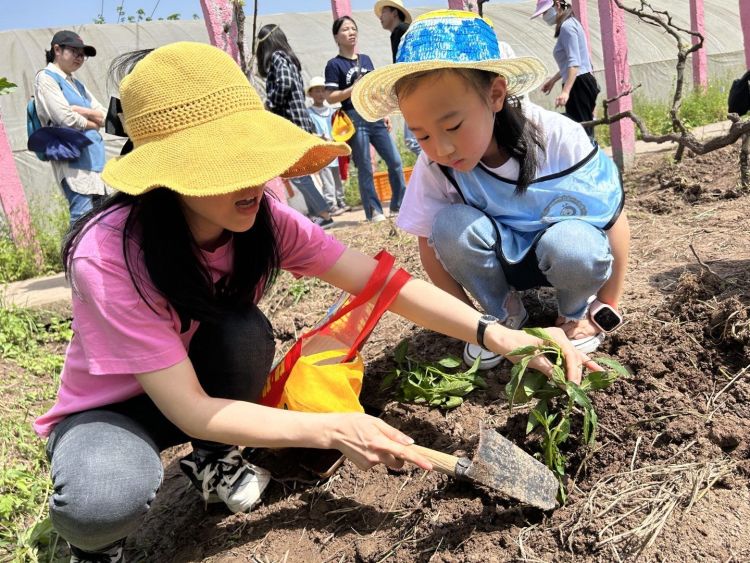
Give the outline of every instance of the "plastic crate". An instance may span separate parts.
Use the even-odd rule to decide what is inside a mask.
[[[392,196],[392,192],[387,171],[378,171],[373,174],[373,177],[376,194],[381,202],[386,202],[391,200]],[[405,183],[408,183],[413,169],[412,167],[403,168]]]

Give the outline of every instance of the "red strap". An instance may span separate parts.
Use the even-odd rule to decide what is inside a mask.
[[[411,278],[410,274],[403,269],[399,269],[390,279],[381,293],[368,319],[351,348],[347,356],[343,361],[347,362],[351,361],[364,344],[379,321],[382,316],[393,302],[406,282]]]

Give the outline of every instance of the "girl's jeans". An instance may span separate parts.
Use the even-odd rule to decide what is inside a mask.
[[[374,214],[382,214],[383,210],[375,190],[369,147],[371,143],[386,163],[388,170],[388,175],[392,193],[389,209],[393,212],[398,212],[406,188],[400,154],[383,121],[369,122],[363,119],[355,110],[351,109],[346,112],[354,124],[356,131],[353,137],[349,141],[355,166],[357,166],[359,191],[367,220],[372,219]]]
[[[124,402],[68,416],[54,428],[47,445],[47,453],[51,461],[53,492],[50,498],[50,517],[57,532],[71,544],[86,551],[98,551],[130,534],[140,526],[162,482],[163,470],[159,455],[160,451],[191,439],[165,417],[145,394]],[[273,360],[275,345],[269,320],[253,305],[247,312],[227,314],[219,324],[202,323],[191,341],[189,356],[203,389],[212,397],[256,401],[259,397]],[[193,445],[205,449],[227,449],[226,445],[192,440]]]
[[[504,307],[510,290],[544,286],[556,288],[559,315],[580,320],[586,315],[589,297],[595,295],[610,275],[613,260],[608,239],[603,231],[581,220],[572,219],[561,221],[547,228],[519,267],[514,268],[502,263],[496,251],[499,242],[491,220],[481,210],[462,204],[456,204],[445,208],[437,214],[434,220],[430,242],[446,271],[477,300],[486,312],[504,321],[508,314]],[[511,278],[506,274],[513,270]]]

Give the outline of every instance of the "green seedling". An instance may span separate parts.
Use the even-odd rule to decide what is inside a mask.
[[[566,380],[564,369],[564,356],[561,349],[543,329],[529,328],[524,331],[544,341],[538,346],[527,346],[512,351],[507,355],[521,357],[511,370],[511,378],[506,387],[510,408],[517,404],[525,404],[537,400],[529,414],[526,429],[527,434],[537,430],[542,436],[541,451],[533,454],[556,475],[560,484],[560,500],[563,505],[568,497],[564,481],[567,460],[559,448],[571,437],[571,414],[576,405],[584,412],[581,443],[590,446],[594,444],[598,425],[598,416],[588,396],[589,391],[606,389],[620,376],[627,377],[628,373],[618,362],[607,358],[597,358],[596,362],[605,367],[605,371],[589,372],[579,385]],[[553,365],[551,378],[530,367],[529,363],[540,356],[545,356]]]
[[[462,404],[465,396],[476,389],[485,389],[487,385],[483,378],[478,375],[479,357],[468,370],[462,371],[458,369],[462,364],[461,360],[453,356],[447,356],[436,362],[420,362],[408,356],[408,341],[403,339],[396,348],[395,355],[397,366],[394,371],[386,376],[381,385],[382,390],[396,384],[396,396],[399,401],[410,402],[448,409],[455,408]]]

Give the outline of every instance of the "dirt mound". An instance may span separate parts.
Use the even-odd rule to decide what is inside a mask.
[[[635,168],[627,174],[625,185],[630,193],[637,195],[636,206],[658,215],[669,215],[678,210],[697,204],[726,199],[736,199],[743,194],[738,185],[739,175],[739,145],[733,145],[704,155],[690,157],[687,153],[681,162],[674,162],[672,152],[639,156]]]

